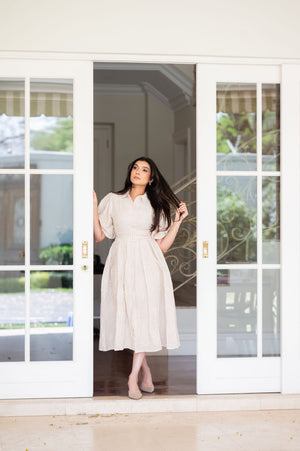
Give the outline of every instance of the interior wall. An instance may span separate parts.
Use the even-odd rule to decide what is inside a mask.
[[[94,122],[99,123],[110,123],[114,124],[114,154],[113,159],[114,183],[113,190],[120,189],[123,185],[128,164],[134,159],[143,155],[147,155],[155,161],[163,174],[170,183],[173,183],[172,176],[173,172],[172,163],[172,137],[174,129],[174,113],[161,103],[156,100],[151,96],[143,93],[139,94],[103,95],[96,92],[94,99]]]
[[[175,132],[179,132],[188,128],[192,129],[191,130],[191,150],[192,170],[196,168],[196,108],[193,106],[188,106],[176,112],[174,117],[175,123]]]
[[[124,182],[127,168],[130,161],[145,153],[145,99],[143,94],[127,95],[103,95],[96,93],[94,99],[94,122],[99,123],[110,123],[114,124],[114,130],[115,134],[113,138],[114,142],[113,170],[114,172],[114,183],[113,190],[121,189]]]
[[[130,0],[126,2],[122,0],[113,0],[109,2],[90,0],[81,2],[54,0],[50,2],[42,2],[38,0],[16,0],[12,2],[6,2],[1,9],[0,46],[1,51],[91,52],[106,53],[122,53],[219,56],[256,57],[277,57],[300,58],[300,30],[299,26],[300,4],[299,0],[225,0],[187,0],[183,2],[179,0]]]
[[[174,113],[165,106],[150,95],[148,95],[147,107],[148,115],[148,156],[154,160],[158,166],[159,169],[163,175],[170,184],[174,183],[173,176],[173,150],[172,137],[174,130]]]

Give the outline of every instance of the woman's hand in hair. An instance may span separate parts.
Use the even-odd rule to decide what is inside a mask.
[[[185,203],[181,202],[176,212],[175,218],[173,224],[172,224],[164,238],[156,240],[159,246],[163,253],[167,252],[168,250],[172,245],[175,239],[181,224],[184,218],[188,216],[188,211]]]
[[[180,202],[179,207],[177,208],[174,221],[177,222],[182,222],[182,220],[188,216],[188,210],[185,203],[184,202]]]

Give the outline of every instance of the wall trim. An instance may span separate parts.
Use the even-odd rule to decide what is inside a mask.
[[[300,58],[290,58],[280,57],[274,58],[266,57],[218,56],[193,55],[181,54],[135,54],[129,53],[125,54],[111,53],[77,52],[51,52],[29,51],[0,51],[0,59],[11,59],[18,60],[22,59],[57,60],[87,61],[100,62],[141,62],[149,63],[153,62],[171,64],[195,64],[199,63],[208,64],[234,64],[251,65],[255,64],[260,65],[300,64]]]

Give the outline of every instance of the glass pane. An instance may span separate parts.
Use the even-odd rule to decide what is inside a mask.
[[[69,175],[31,175],[31,264],[60,265],[69,265],[73,263],[73,176]]]
[[[21,272],[15,271],[1,271],[0,274],[0,362],[17,361],[24,361],[25,357],[24,351],[25,329],[25,277]]]
[[[218,270],[217,275],[217,349],[218,357],[251,357],[257,355],[257,281],[256,270]]]
[[[256,177],[250,176],[219,176],[217,179],[217,247],[218,263],[255,263],[257,259],[257,231],[256,200],[257,196]]]
[[[73,356],[73,276],[72,271],[54,271],[52,272],[42,271],[31,272],[30,283],[31,290],[30,297],[30,360],[35,361],[64,360],[72,360]]]
[[[262,317],[263,339],[263,356],[280,356],[280,269],[263,269],[263,306]]]
[[[0,79],[0,168],[24,168],[25,131],[24,106],[24,80]]]
[[[217,102],[216,109],[217,113],[216,117],[217,127],[217,170],[256,170],[256,84],[229,83],[217,83]]]
[[[31,168],[55,168],[64,169],[73,167],[73,84],[72,80],[44,80],[32,80],[30,84],[31,95],[30,100],[30,162]]]
[[[5,265],[24,264],[25,251],[25,240],[24,225],[25,221],[24,214],[24,175],[7,175],[1,174],[0,177],[0,264]]]
[[[263,263],[280,263],[280,177],[262,177],[262,228],[263,250]]]
[[[280,84],[263,84],[262,87],[262,169],[270,171],[274,170],[279,171],[280,169]]]

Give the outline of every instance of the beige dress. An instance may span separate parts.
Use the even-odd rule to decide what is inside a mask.
[[[165,236],[168,231],[162,229],[165,221],[160,221],[160,231],[149,232],[153,219],[153,209],[146,193],[139,196],[133,201],[128,193],[121,195],[110,193],[103,198],[98,207],[99,218],[102,229],[107,238],[114,239],[105,264],[101,288],[100,337],[99,349],[104,351],[111,350],[120,350],[127,348],[140,352],[150,352],[157,351],[165,347],[169,349],[177,348],[180,344],[178,335],[176,313],[171,276],[164,256],[156,240]]]

